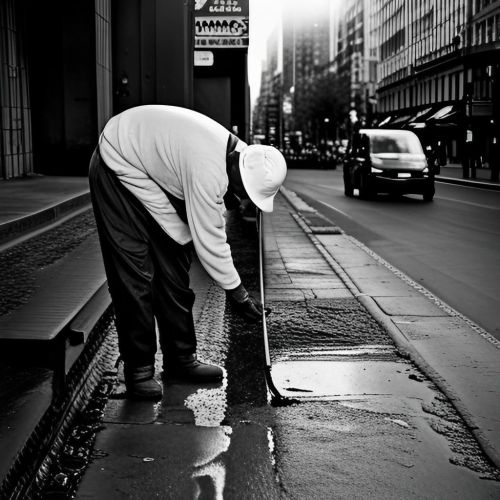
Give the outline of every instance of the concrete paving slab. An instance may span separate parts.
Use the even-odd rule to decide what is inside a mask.
[[[352,253],[354,251],[360,251],[360,248],[350,239],[344,235],[316,235],[321,244],[326,248],[328,248],[337,255]]]
[[[284,269],[285,265],[282,258],[281,257],[279,258],[265,259],[265,264],[266,270],[270,270],[271,271],[275,269]]]
[[[322,359],[297,360],[283,361],[275,363],[272,369],[273,380],[277,387],[281,389],[285,396],[299,398],[319,398],[324,399],[366,396],[384,396],[389,395],[408,398],[432,399],[432,392],[426,385],[409,378],[410,374],[416,375],[416,370],[410,366],[400,362],[376,361],[326,361]]]
[[[331,267],[327,263],[320,264],[316,264],[313,268],[309,262],[300,261],[298,262],[293,262],[287,263],[286,269],[290,273],[302,273],[314,275],[331,275],[332,271]]]
[[[188,425],[177,425],[159,424],[152,426],[112,424],[107,426],[97,437],[95,458],[83,478],[76,498],[81,499],[87,498],[108,500],[115,499],[143,499],[160,498],[164,499],[203,498],[217,499],[228,498],[280,498],[269,446],[268,430],[264,427],[250,424],[236,427],[200,427]]]
[[[357,268],[361,266],[368,266],[373,265],[374,262],[372,257],[371,257],[365,252],[359,249],[354,249],[351,251],[346,249],[345,251],[339,252],[332,251],[330,247],[325,247],[328,252],[344,269],[349,270],[352,268]]]
[[[324,268],[324,260],[316,254],[312,257],[306,257],[299,253],[292,257],[283,257],[282,260],[287,268],[293,268],[293,266],[300,265],[308,266],[309,269],[313,270],[317,267],[321,269]]]
[[[317,289],[344,289],[345,287],[341,281],[335,280],[325,280],[321,281],[307,280],[295,280],[292,276],[292,280],[288,283],[286,279],[279,280],[277,279],[273,281],[268,285],[275,289],[292,289],[296,288],[303,289],[311,289],[314,287]],[[278,281],[282,281],[281,283]],[[268,293],[266,290],[266,294]]]
[[[268,269],[267,266],[264,266],[264,270],[265,275],[264,278],[267,279],[267,276],[271,275],[276,276],[284,276],[282,275],[288,276],[289,273],[287,271],[284,266],[281,268],[276,267],[272,269]]]
[[[144,426],[125,424],[127,425],[109,425],[97,436],[96,449],[100,452],[85,475],[77,498],[109,499],[118,498],[135,498],[139,499],[160,498],[196,498],[196,492],[207,494],[211,491],[217,494],[211,498],[221,498],[225,480],[225,470],[217,465],[217,460],[229,449],[231,429],[222,427],[216,428],[199,428],[192,426],[170,425]],[[205,485],[197,479],[209,471],[212,466],[209,484]]]
[[[403,297],[374,297],[374,299],[377,304],[384,313],[391,316],[420,316],[424,317],[435,316],[449,317],[449,314],[425,297],[420,295],[421,296]]]
[[[54,377],[53,371],[45,368],[37,368],[23,367],[19,364],[14,367],[2,362],[0,369],[0,375],[2,382],[0,393],[2,408],[0,415],[0,482],[3,481],[14,463],[16,458],[25,445],[27,439],[33,432],[52,402]]]
[[[265,244],[265,256],[266,260],[269,259],[280,259],[281,261],[281,255],[276,245],[276,250],[270,250],[266,244],[266,241]]]
[[[15,310],[10,314],[0,317],[0,338],[14,340],[35,340],[48,341],[55,338],[106,281],[97,234],[89,237],[76,249],[52,266],[41,272],[35,283],[35,291],[26,305]]]
[[[432,369],[436,380],[445,387],[447,392],[471,426],[480,437],[482,444],[494,459],[499,460],[500,439],[500,350],[481,336],[460,318],[432,318],[396,317],[392,321]]]
[[[359,299],[371,314],[387,328],[395,342],[431,377],[454,403],[489,457],[496,465],[500,464],[500,443],[498,431],[499,410],[498,405],[498,392],[500,388],[498,373],[500,363],[498,346],[484,339],[489,336],[479,328],[474,328],[468,320],[455,315],[448,306],[436,309],[436,301],[426,297],[416,288],[396,275],[389,267],[386,272],[380,267],[376,258],[363,250],[352,237],[345,235],[316,235],[315,239],[321,244],[345,273],[345,278],[362,292]],[[406,311],[405,317],[393,316],[400,312]],[[415,316],[416,313],[426,315],[422,317]]]
[[[6,181],[0,181],[0,225],[38,212],[51,206],[59,205],[68,200],[79,196],[89,192],[88,177],[36,176],[32,176],[27,178],[13,179]]]
[[[266,286],[273,287],[275,288],[285,284],[288,285],[292,285],[292,281],[288,274],[289,273],[277,275],[273,273],[273,274],[268,275],[266,278]]]
[[[125,398],[125,388],[122,384],[115,392],[115,396],[107,402],[103,421],[107,423],[138,424],[172,423],[189,424],[214,427],[220,425],[224,419],[227,408],[226,393],[227,381],[202,385],[185,383],[179,383],[164,381],[158,375],[157,380],[163,385],[164,393],[161,402],[134,401]]]
[[[275,301],[305,301],[305,294],[308,292],[295,288],[288,288],[290,289],[282,288],[266,288],[266,301],[272,302]]]
[[[356,278],[352,277],[352,280],[360,291],[362,293],[374,297],[412,297],[422,295],[416,289],[402,281],[401,279],[394,275],[393,275],[386,278],[377,280],[369,278]]]
[[[315,289],[345,288],[344,283],[339,279],[329,277],[325,276],[315,276],[311,278],[311,276],[303,276],[291,275],[291,280],[293,284],[301,288],[317,288]]]
[[[316,288],[312,289],[315,298],[320,299],[343,299],[347,298],[349,299],[353,297],[352,293],[348,289],[344,287],[345,288],[329,289],[318,289]]]
[[[358,265],[342,266],[348,272],[349,276],[353,279],[367,278],[375,280],[380,280],[385,278],[389,276],[394,274],[384,266],[380,264],[374,263],[373,258],[372,261],[368,263]]]
[[[436,430],[452,426],[447,420],[428,413],[421,408],[422,400],[409,398],[382,396],[373,398],[360,396],[357,400],[311,402],[277,410],[276,443],[281,482],[285,485],[288,498],[305,499],[385,499],[389,500],[430,499],[495,499],[500,495],[500,483],[482,479],[485,474],[480,463],[476,472],[460,465],[467,460],[474,464],[473,456],[457,454],[454,442]]]

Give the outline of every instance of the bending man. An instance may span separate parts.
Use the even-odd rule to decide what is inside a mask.
[[[196,338],[192,312],[194,293],[189,287],[189,272],[193,247],[207,272],[224,290],[241,315],[249,321],[257,321],[262,313],[262,304],[247,293],[234,266],[225,230],[225,209],[235,205],[234,201],[248,198],[263,211],[272,211],[274,197],[286,176],[286,163],[280,152],[271,146],[252,145],[248,146],[215,121],[194,111],[174,106],[148,105],[129,109],[114,117],[105,126],[91,161],[89,177],[93,205],[109,287],[114,306],[120,353],[124,363],[125,381],[129,397],[145,399],[160,399],[163,391],[154,377],[154,364],[157,345],[155,319],[157,324],[165,374],[196,382],[212,382],[222,379],[223,372],[220,367],[203,363],[196,357]]]

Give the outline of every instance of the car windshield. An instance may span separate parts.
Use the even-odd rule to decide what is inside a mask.
[[[398,134],[393,136],[381,135],[370,135],[371,151],[374,154],[393,153],[400,154],[398,153],[420,154],[423,152],[418,138],[415,136],[403,134]]]

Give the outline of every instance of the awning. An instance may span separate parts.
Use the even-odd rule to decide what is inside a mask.
[[[391,126],[396,124],[397,128],[401,127],[407,123],[412,117],[411,115],[405,115],[397,117],[391,122]]]
[[[389,115],[378,124],[378,128],[383,128],[387,129],[394,128],[401,128],[407,121],[411,116],[409,115],[400,116],[394,115]]]
[[[419,112],[407,123],[407,127],[411,129],[420,129],[425,128],[431,125],[437,127],[444,127],[455,126],[457,125],[456,120],[460,117],[461,113],[460,109],[455,105],[448,105],[444,106],[427,107]]]
[[[389,115],[381,121],[378,125],[378,127],[382,127],[388,124],[393,116]]]
[[[441,122],[449,121],[450,118],[455,118],[458,114],[458,109],[453,105],[448,105],[443,107],[442,107],[437,111],[427,118],[428,122],[432,121]]]
[[[405,126],[413,116],[408,114],[406,115],[390,115],[386,117],[378,124],[378,128],[384,128],[388,129],[392,128],[399,129]]]
[[[409,114],[399,116],[395,114],[386,116],[378,125],[379,128],[396,128],[421,129],[431,125],[439,127],[444,127],[455,126],[458,118],[460,117],[462,112],[457,105],[449,104],[451,105],[435,105],[424,108],[417,112],[413,115]]]
[[[432,113],[433,109],[432,107],[428,107],[423,109],[418,112],[409,120],[409,124],[413,123],[420,122],[425,119]]]

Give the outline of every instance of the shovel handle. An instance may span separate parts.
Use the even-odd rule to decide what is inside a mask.
[[[259,277],[260,295],[260,299],[262,306],[262,321],[264,344],[266,365],[269,369],[271,367],[271,363],[269,350],[269,346],[266,317],[265,308],[264,279],[263,245],[264,236],[263,215],[262,211],[258,208],[258,238],[259,242],[258,246],[259,252]]]

